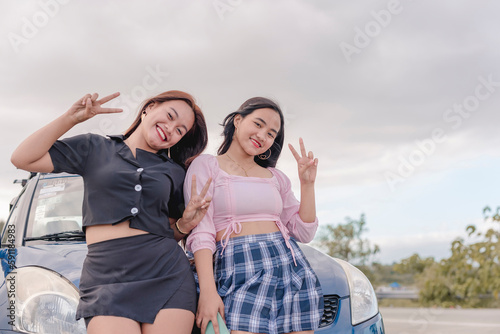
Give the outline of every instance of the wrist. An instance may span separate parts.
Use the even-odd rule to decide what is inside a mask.
[[[69,126],[72,127],[80,123],[80,121],[76,118],[74,114],[71,113],[71,110],[69,110],[61,116],[62,121]]]
[[[315,183],[315,181],[311,181],[307,182],[305,181],[301,181],[301,184],[300,182],[301,189],[314,189]]]
[[[187,235],[191,232],[189,231],[185,231],[184,228],[179,225],[180,222],[182,218],[179,218],[175,223],[175,225],[174,223],[176,229],[180,234],[185,236],[186,235]]]
[[[207,295],[209,296],[218,295],[218,292],[215,283],[215,281],[211,282],[204,282],[204,284],[199,283],[200,287],[200,295]]]

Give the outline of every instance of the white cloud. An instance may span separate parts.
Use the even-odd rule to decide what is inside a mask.
[[[362,4],[345,2],[264,1],[243,1],[221,19],[211,2],[153,1],[142,3],[131,1],[105,2],[93,7],[74,1],[60,7],[58,13],[16,53],[8,39],[9,32],[21,33],[24,17],[30,19],[40,8],[40,2],[5,3],[0,14],[0,72],[0,114],[5,121],[1,125],[0,178],[2,186],[0,218],[5,218],[8,204],[19,188],[10,182],[24,175],[9,163],[10,154],[22,139],[45,123],[59,115],[85,93],[96,91],[103,95],[118,91],[130,95],[142,82],[148,66],[170,73],[150,94],[170,89],[187,90],[196,97],[205,113],[211,134],[208,152],[214,153],[220,142],[220,123],[225,115],[234,110],[247,98],[259,95],[275,98],[287,112],[286,141],[295,144],[300,136],[320,160],[317,183],[318,214],[323,222],[339,223],[345,216],[358,217],[361,212],[367,213],[368,226],[375,235],[383,235],[383,231],[409,235],[400,225],[403,216],[408,227],[418,230],[422,220],[431,221],[423,232],[432,233],[432,224],[441,221],[457,221],[456,214],[472,220],[479,205],[496,205],[493,190],[497,173],[490,165],[496,166],[499,156],[500,139],[497,135],[499,91],[494,93],[454,130],[443,118],[445,111],[474,93],[479,77],[491,75],[499,82],[498,56],[500,49],[499,23],[496,16],[500,3],[490,1],[478,5],[467,1],[400,1],[404,9],[348,64],[339,47],[340,42],[353,42],[356,27],[363,28],[373,17],[372,12],[387,8],[388,1],[366,1]],[[400,156],[407,159],[418,147],[415,142],[427,139],[437,127],[444,129],[447,139],[391,193],[383,173],[398,170]],[[295,161],[286,147],[278,164],[290,177],[298,195],[298,183]],[[432,237],[433,244],[415,241],[414,247],[442,252],[441,243],[447,240],[445,235]],[[127,127],[136,112],[134,108],[127,117],[109,117],[118,132]],[[96,119],[72,129],[70,134],[101,129],[100,120]],[[453,198],[458,207],[450,200],[441,215],[431,202],[440,203],[442,197]],[[389,253],[397,254],[390,240],[381,239]],[[455,196],[462,193],[463,201]]]

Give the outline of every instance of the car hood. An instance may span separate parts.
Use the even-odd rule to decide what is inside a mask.
[[[323,253],[308,245],[303,244],[299,244],[301,249],[318,277],[321,284],[324,295],[337,295],[342,298],[343,297],[349,296],[349,288],[346,274],[340,264],[333,258]]]
[[[87,247],[85,243],[81,243],[67,242],[68,243],[45,244],[41,244],[19,247],[16,262],[17,268],[28,266],[37,266],[46,268],[55,271],[71,281],[78,287],[80,279],[83,262],[87,253]],[[308,245],[300,244],[302,250],[318,277],[325,295],[337,295],[341,297],[349,296],[349,288],[346,275],[340,264],[333,258],[323,253]]]
[[[45,244],[40,244],[31,246],[19,247],[15,265],[19,268],[27,266],[34,266],[43,267],[54,271],[60,274],[75,284],[78,288],[80,279],[83,262],[87,253],[87,247],[85,243],[79,243],[67,242],[69,243]]]

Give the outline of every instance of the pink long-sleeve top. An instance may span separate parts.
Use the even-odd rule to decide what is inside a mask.
[[[224,248],[232,233],[241,233],[241,222],[258,221],[274,221],[282,234],[288,247],[290,235],[300,242],[310,242],[315,235],[318,225],[318,218],[313,222],[305,223],[298,214],[300,203],[295,197],[291,189],[291,183],[287,176],[276,168],[267,168],[272,174],[271,178],[246,177],[229,174],[220,168],[215,156],[204,154],[194,159],[187,172],[184,187],[185,202],[188,203],[191,196],[192,175],[196,174],[197,188],[199,192],[210,176],[212,180],[207,195],[213,198],[206,214],[197,227],[193,229],[187,240],[187,249],[193,252],[203,249],[209,249],[214,253],[216,249],[216,233],[226,229],[222,242]]]

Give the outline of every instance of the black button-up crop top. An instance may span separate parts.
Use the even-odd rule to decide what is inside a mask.
[[[125,144],[123,135],[109,136],[109,138],[94,134],[84,134],[56,141],[49,151],[54,167],[54,173],[63,172],[82,175],[84,182],[84,195],[82,211],[83,215],[83,227],[104,224],[115,224],[128,220],[130,221],[130,227],[167,237],[173,237],[173,233],[167,217],[180,218],[184,209],[183,188],[185,173],[184,169],[168,157],[167,153],[163,151],[154,153],[137,149],[135,158],[129,147]]]

